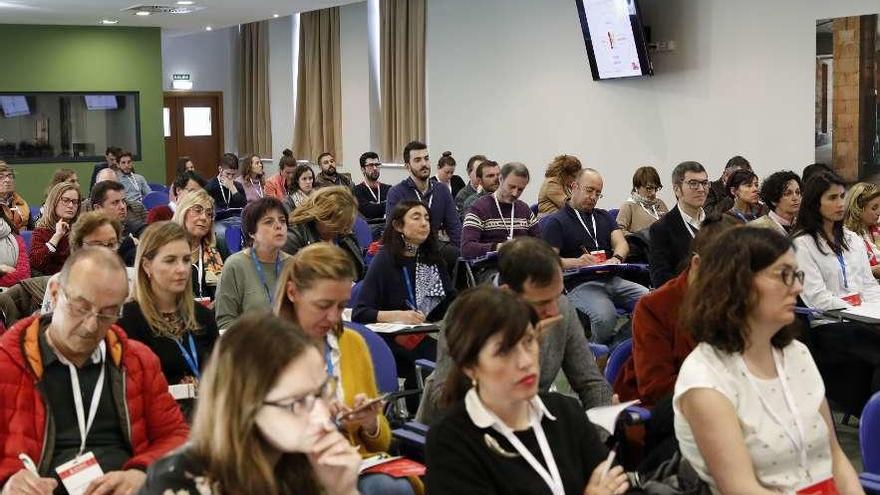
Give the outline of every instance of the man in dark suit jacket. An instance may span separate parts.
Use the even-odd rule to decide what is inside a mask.
[[[650,247],[649,258],[651,282],[654,287],[659,287],[680,273],[689,257],[690,251],[690,244],[705,217],[705,213],[702,208],[706,200],[709,188],[708,176],[703,166],[697,162],[689,161],[677,164],[672,174],[673,190],[679,203],[650,227]]]
[[[218,170],[218,175],[211,179],[204,188],[208,192],[214,200],[216,210],[225,210],[233,208],[245,208],[247,201],[245,193],[242,185],[234,180],[238,173],[239,160],[233,153],[226,153],[221,158]]]

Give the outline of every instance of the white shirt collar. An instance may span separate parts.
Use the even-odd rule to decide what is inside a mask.
[[[706,217],[705,211],[700,207],[699,212],[696,218],[689,216],[679,205],[679,211],[685,221],[689,224],[694,227],[699,228]]]
[[[477,392],[476,388],[471,388],[467,393],[465,397],[465,406],[469,417],[474,424],[479,428],[487,428],[494,427],[499,430],[512,430],[483,404]],[[547,409],[540,397],[536,394],[529,402],[530,408],[530,419],[538,423],[545,417],[553,421],[557,419]]]

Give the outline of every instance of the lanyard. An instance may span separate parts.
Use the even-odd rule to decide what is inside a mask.
[[[837,259],[840,266],[841,273],[843,278],[844,288],[848,289],[848,280],[846,267],[846,263],[842,253],[837,254]]]
[[[411,306],[411,309],[415,310],[417,309],[416,296],[413,285],[406,267],[401,268],[403,275],[404,279],[407,289],[407,298]]]
[[[693,228],[690,224],[685,218],[685,213],[679,209],[679,212],[681,216],[684,225],[686,229],[692,238],[696,237],[695,236],[695,232]]]
[[[259,180],[255,181],[252,179],[250,179],[252,187],[256,190],[260,198],[264,198],[264,193],[263,188]]]
[[[122,174],[122,178],[125,178],[131,185],[134,190],[137,194],[137,198],[136,201],[141,201],[142,199],[138,185],[134,179],[129,175]]]
[[[422,195],[416,187],[415,191],[418,201],[423,202],[423,197]],[[431,206],[433,201],[434,195],[432,194],[427,204],[429,212],[430,213]]]
[[[799,455],[800,467],[806,471],[809,477],[807,449],[802,421],[796,402],[793,397],[779,356],[780,352],[775,347],[772,351],[775,367],[786,404],[793,417],[795,428],[793,432],[787,423],[782,421],[761,392],[755,379],[748,371],[742,356],[740,355],[740,364],[744,367],[745,374],[764,408],[774,421],[783,429]]]
[[[251,248],[251,255],[254,265],[261,282],[265,289],[269,300],[270,306],[274,306],[274,295],[268,284],[261,262],[257,258],[256,252],[255,248]],[[275,272],[276,282],[280,274],[282,265],[281,260],[280,253],[276,254],[275,267]]]
[[[537,414],[531,418],[530,423],[539,445],[542,456],[549,470],[544,468],[513,432],[509,427],[501,426],[497,421],[492,427],[504,436],[542,479],[547,485],[554,495],[564,495],[565,491],[562,482],[561,476]]]
[[[652,208],[653,212],[648,210],[643,203],[639,202],[639,204],[643,210],[656,220],[659,220],[660,216],[657,210],[657,208],[656,204],[651,206],[653,207]]]
[[[334,377],[334,368],[332,360],[332,351],[331,347],[325,337],[324,355],[325,363],[327,371],[328,376]]]
[[[220,182],[219,188],[221,195],[222,198],[226,205],[226,208],[229,208],[230,202],[233,195],[232,191],[229,192],[229,196],[228,200],[225,194],[224,195],[225,186],[221,183]]]
[[[189,353],[181,343],[179,339],[175,339],[175,342],[179,348],[187,365],[193,373],[193,375],[196,379],[200,378],[199,362],[193,337],[190,332],[188,335],[188,341]]]
[[[86,421],[81,389],[77,369],[75,365],[59,355],[59,360],[68,366],[73,390],[73,396],[76,416],[81,438],[81,443],[77,456],[82,455],[85,448],[87,435],[93,425],[97,412],[104,384],[105,368],[105,349],[102,347],[100,352],[101,356],[100,362],[101,370],[91,398],[88,415],[88,419]]]
[[[198,292],[199,297],[203,297],[203,277],[204,273],[203,260],[203,248],[200,242],[199,246],[198,263],[193,265],[197,270]]]
[[[371,187],[365,182],[363,183],[377,203],[381,203],[381,184],[379,184],[377,190],[378,190],[378,194],[374,193]],[[421,197],[418,198],[421,200]]]
[[[601,249],[600,248],[598,243],[595,217],[593,212],[591,212],[591,217],[593,229],[593,232],[591,233],[581,216],[580,212],[576,209],[574,209],[576,215],[581,224],[589,236],[592,238],[597,250]]]
[[[510,230],[508,240],[512,240],[514,232],[514,221],[515,203],[511,203],[511,208]],[[502,225],[506,227],[503,214],[501,211],[499,200],[494,192],[492,195],[496,205],[497,210],[499,214],[500,220],[502,221]],[[595,229],[595,219],[594,222],[594,231]]]

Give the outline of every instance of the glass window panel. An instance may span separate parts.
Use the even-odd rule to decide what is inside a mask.
[[[164,137],[169,137],[171,136],[170,113],[170,109],[166,107],[167,108],[163,108],[163,115],[164,133]]]
[[[184,135],[188,137],[195,136],[212,136],[211,107],[184,107],[183,111],[184,123]]]

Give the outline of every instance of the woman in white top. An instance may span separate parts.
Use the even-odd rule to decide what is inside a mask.
[[[681,366],[674,392],[675,430],[682,454],[715,493],[762,495],[790,493],[822,483],[836,487],[841,494],[863,494],[856,473],[836,441],[820,375],[806,347],[794,339],[794,308],[804,280],[790,242],[772,229],[739,227],[724,232],[713,241],[699,258],[699,271],[682,307],[685,327],[692,329],[698,345]]]
[[[844,222],[845,227],[861,237],[868,257],[872,273],[875,278],[880,278],[880,226],[877,221],[880,217],[880,187],[872,183],[861,182],[852,186],[846,194],[846,212]]]

